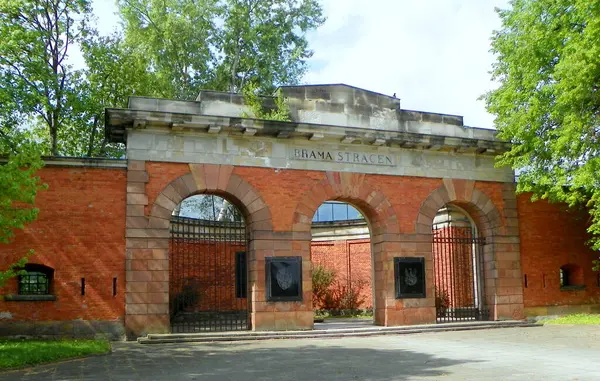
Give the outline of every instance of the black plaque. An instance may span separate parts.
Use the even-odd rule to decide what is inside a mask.
[[[301,257],[266,257],[266,293],[267,301],[302,301],[302,261]]]
[[[426,298],[425,268],[423,257],[395,257],[394,260],[395,287],[396,299],[411,298]]]

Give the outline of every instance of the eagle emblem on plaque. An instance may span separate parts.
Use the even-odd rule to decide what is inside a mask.
[[[283,268],[278,268],[276,273],[275,276],[277,283],[281,289],[281,290],[285,291],[285,290],[289,289],[293,282],[293,277],[292,273],[289,269],[288,267],[281,267]]]
[[[418,281],[417,270],[418,269],[412,268],[406,268],[405,271],[405,276],[404,280],[405,282],[408,286],[412,286],[416,285]]]

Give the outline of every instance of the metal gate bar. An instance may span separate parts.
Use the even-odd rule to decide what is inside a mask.
[[[173,333],[191,333],[196,332],[248,330],[248,320],[246,258],[247,236],[244,222],[205,220],[178,216],[171,218],[170,264],[170,320]]]
[[[478,237],[473,228],[469,227],[452,226],[447,223],[433,228],[433,249],[436,307],[436,318],[438,323],[477,320],[487,320],[489,314],[485,306],[483,276],[483,249],[486,239]]]

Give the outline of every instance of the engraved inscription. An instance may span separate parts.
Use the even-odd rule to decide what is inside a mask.
[[[299,160],[310,160],[357,164],[377,165],[388,166],[395,166],[395,162],[392,155],[377,153],[369,153],[345,151],[325,150],[298,148],[294,148],[291,153],[291,158]]]

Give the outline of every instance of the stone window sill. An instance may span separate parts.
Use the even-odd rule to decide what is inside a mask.
[[[561,286],[560,289],[562,291],[572,291],[585,290],[586,286],[584,285],[572,285],[568,286]]]
[[[4,298],[5,301],[55,301],[57,296],[53,295],[14,295],[10,294],[12,295],[5,295]]]

